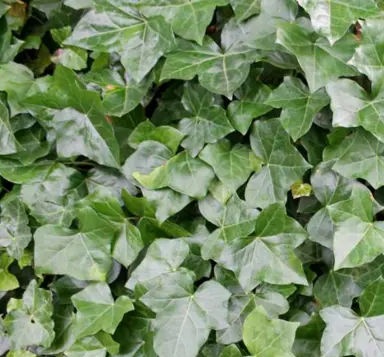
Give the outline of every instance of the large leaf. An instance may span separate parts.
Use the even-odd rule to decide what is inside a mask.
[[[324,160],[333,162],[332,168],[345,177],[354,178],[362,178],[367,180],[375,189],[384,185],[384,181],[381,180],[381,176],[384,171],[384,167],[382,161],[384,158],[381,153],[384,153],[384,144],[376,139],[373,135],[363,129],[358,129],[347,137],[337,145],[329,145],[324,152]]]
[[[250,69],[250,65],[255,59],[255,51],[249,46],[242,42],[242,31],[235,22],[228,22],[222,31],[221,48],[209,37],[205,37],[201,45],[183,40],[178,42],[177,50],[169,54],[162,70],[161,79],[178,79],[189,80],[198,75],[200,84],[207,89],[215,93],[222,94],[231,99],[235,90],[239,88],[246,79]]]
[[[263,210],[256,220],[255,227],[255,231],[252,236],[232,239],[229,243],[225,244],[222,243],[223,238],[219,239],[215,246],[211,251],[212,257],[225,267],[230,270],[234,271],[243,289],[248,292],[258,285],[262,282],[266,282],[274,284],[288,284],[293,282],[303,285],[307,285],[307,281],[300,260],[295,256],[294,249],[300,245],[306,238],[306,232],[296,221],[286,215],[284,207],[279,204],[274,204]]]
[[[345,63],[352,57],[355,45],[354,39],[347,35],[331,46],[326,39],[320,37],[316,39],[312,31],[304,27],[294,23],[280,23],[277,33],[277,41],[296,56],[306,76],[311,94],[323,87],[331,81],[336,79],[341,76],[352,76],[356,73],[354,69]]]
[[[360,18],[368,18],[379,14],[379,8],[374,0],[363,1],[361,0],[346,1],[324,0],[317,1],[311,0],[300,0],[300,4],[310,15],[313,27],[321,34],[327,37],[332,44],[334,43],[344,35],[351,24],[355,23]]]
[[[152,289],[142,297],[142,301],[154,311],[157,313],[155,325],[154,348],[157,353],[160,357],[179,356],[191,357],[196,356],[199,350],[208,338],[211,329],[223,329],[227,324],[227,304],[230,294],[223,286],[214,281],[210,281],[203,283],[194,293],[193,282],[189,274],[182,273],[173,279],[164,282],[160,287]]]
[[[73,169],[58,163],[55,164],[46,171],[43,177],[22,185],[21,190],[21,198],[28,208],[35,219],[42,224],[57,224],[69,227],[76,215],[75,210],[75,205],[79,199],[85,196],[86,192],[84,178],[79,172]]]
[[[350,62],[353,65],[362,73],[368,76],[371,81],[380,85],[382,83],[383,75],[383,70],[384,68],[381,60],[381,56],[383,41],[382,35],[380,30],[383,23],[383,19],[372,20],[374,19],[368,19],[363,24],[361,40]]]
[[[291,350],[294,341],[296,329],[297,329],[300,323],[293,322],[289,322],[277,319],[272,319],[268,317],[265,311],[262,307],[258,307],[246,318],[243,329],[243,336],[244,342],[252,356],[272,356],[277,355],[285,357],[293,357]]]
[[[52,301],[52,292],[39,288],[36,281],[32,280],[29,284],[23,295],[22,300],[11,300],[8,304],[8,314],[4,322],[9,335],[12,347],[17,350],[30,345],[41,345],[45,347],[49,347],[55,336],[53,329],[54,323],[51,317],[53,312]]]
[[[384,141],[383,109],[384,97],[384,91],[380,89],[376,95],[369,94],[355,82],[347,79],[341,79],[328,85],[327,90],[331,98],[331,105],[334,111],[334,117],[333,121],[335,126],[355,127],[360,125],[377,137],[380,141]]]
[[[350,309],[338,305],[321,310],[320,315],[327,325],[322,337],[321,346],[322,356],[333,356],[337,357],[351,355],[357,355],[369,357],[382,354],[384,348],[381,334],[384,315],[374,317],[358,316]]]
[[[298,79],[293,77],[285,77],[284,81],[267,99],[266,104],[279,108],[283,108],[280,118],[282,124],[285,129],[291,136],[294,141],[301,137],[308,132],[316,115],[329,101],[324,89],[321,89],[312,94],[308,90],[306,86]]]
[[[85,80],[100,87],[103,91],[103,105],[105,106],[107,114],[119,117],[130,112],[137,106],[148,91],[152,81],[152,77],[150,76],[142,81],[136,81],[130,77],[129,73],[125,73],[123,77],[117,72],[107,69],[105,69],[100,71],[90,72],[84,77]]]
[[[185,86],[182,102],[186,110],[190,112],[190,116],[182,119],[179,124],[179,130],[186,136],[181,144],[194,158],[203,147],[205,143],[214,143],[219,139],[229,134],[233,129],[227,118],[224,110],[220,107],[214,106],[214,96],[207,90],[200,86],[189,83]]]
[[[199,158],[212,166],[217,176],[225,186],[229,188],[231,192],[234,192],[247,181],[252,171],[257,171],[258,160],[250,149],[246,145],[237,144],[231,148],[230,142],[224,139],[215,144],[210,144],[206,146],[199,156]]]
[[[148,19],[142,16],[137,10],[120,0],[97,0],[95,3],[95,9],[87,13],[76,26],[72,34],[65,42],[66,44],[73,45],[91,50],[110,53],[117,52],[121,54],[121,61],[134,80],[140,82],[148,73],[157,62],[162,55],[168,52],[173,48],[175,40],[170,26],[162,16],[155,16]]]
[[[200,44],[202,43],[206,28],[212,20],[213,14],[216,6],[223,6],[227,4],[229,0],[195,0],[191,1],[179,0],[145,0],[140,2],[140,9],[144,15],[151,17],[152,16],[160,15],[164,16],[167,21],[171,23],[173,31],[178,35],[188,40],[193,40]]]
[[[78,212],[80,224],[79,230],[74,230],[52,225],[46,225],[39,228],[34,235],[35,245],[35,265],[38,272],[49,274],[66,274],[82,280],[105,280],[108,272],[112,264],[111,247],[114,229],[105,221],[98,216],[95,211],[90,208],[84,208]]]
[[[74,329],[74,332],[77,338],[83,337],[89,335],[93,335],[101,330],[113,334],[125,313],[134,309],[133,304],[127,296],[121,296],[114,302],[110,289],[106,283],[101,282],[89,285],[82,291],[72,296],[71,300],[77,310]]]
[[[361,186],[355,186],[350,198],[332,205],[330,213],[332,219],[336,226],[333,245],[333,249],[335,256],[335,269],[358,266],[373,261],[382,251],[384,244],[384,227],[382,222],[373,222],[374,216],[374,203],[369,190]]]
[[[228,116],[234,128],[245,135],[251,124],[253,119],[258,117],[272,110],[272,107],[264,103],[265,102],[271,91],[269,87],[260,81],[255,79],[259,72],[251,70],[249,77],[241,87],[234,93],[237,100],[233,100],[229,105],[227,110],[228,112]]]
[[[311,167],[291,143],[288,135],[280,123],[277,119],[262,121],[256,121],[253,126],[251,136],[251,147],[255,154],[263,161],[264,165],[261,170],[253,175],[248,183],[245,196],[247,201],[253,206],[264,208],[273,203],[278,202],[285,202],[287,192],[293,183],[302,178],[303,174]],[[277,141],[280,144],[276,145]]]
[[[25,250],[32,238],[31,230],[28,224],[29,220],[24,206],[18,198],[17,198],[3,204],[0,219],[0,246],[6,248],[8,254],[15,259],[21,259]]]

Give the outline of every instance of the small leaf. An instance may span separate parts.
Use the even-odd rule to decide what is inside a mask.
[[[311,185],[303,183],[300,179],[299,181],[295,182],[291,187],[292,195],[294,199],[296,199],[302,197],[310,196],[312,192],[312,188]]]

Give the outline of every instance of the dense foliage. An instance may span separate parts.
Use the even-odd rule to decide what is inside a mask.
[[[79,357],[248,357],[378,357],[384,355],[384,26],[384,0],[0,0],[0,353],[9,357],[56,356]]]

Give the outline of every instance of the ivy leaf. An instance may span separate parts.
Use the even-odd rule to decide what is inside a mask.
[[[343,176],[351,178],[362,178],[366,180],[375,188],[381,187],[384,183],[380,178],[383,171],[384,173],[384,167],[381,160],[383,159],[382,153],[384,152],[384,144],[377,140],[373,135],[361,128],[360,128],[347,137],[337,145],[331,145],[326,148],[324,152],[324,160],[334,162],[332,168]]]
[[[28,183],[23,184],[21,188],[21,198],[37,221],[43,224],[58,224],[64,226],[69,226],[75,217],[75,203],[86,194],[84,182],[84,177],[77,171],[58,163],[52,166],[41,179],[32,180]]]
[[[263,121],[257,121],[253,124],[251,136],[251,147],[257,157],[261,158],[265,165],[263,166],[261,170],[253,175],[247,185],[245,196],[247,202],[256,207],[264,208],[273,203],[286,201],[286,193],[297,180],[301,179],[303,174],[311,167],[291,143],[288,135],[280,123],[277,119]],[[274,144],[279,141],[278,147]]]
[[[224,138],[215,144],[207,144],[198,157],[210,165],[211,165],[220,181],[234,193],[241,186],[247,181],[255,166],[254,163],[257,159],[251,150],[246,145],[238,144],[232,147],[229,141]]]
[[[312,94],[308,92],[308,88],[298,79],[293,77],[285,77],[283,82],[278,88],[274,90],[268,98],[266,104],[270,105],[276,108],[283,108],[282,112],[280,116],[280,120],[284,128],[291,136],[294,142],[308,132],[317,113],[325,106],[329,103],[329,99],[324,89],[321,89]]]
[[[179,123],[179,130],[186,136],[181,144],[188,152],[194,158],[203,147],[205,143],[214,143],[219,139],[234,131],[227,118],[224,110],[220,107],[214,105],[214,96],[209,91],[198,85],[187,83],[185,86],[182,102],[186,110],[190,112],[191,116],[182,119]]]
[[[334,121],[335,125],[342,125],[346,127],[355,127],[360,125],[365,129],[375,135],[378,140],[383,141],[384,137],[383,130],[384,130],[382,117],[384,98],[383,96],[384,92],[380,89],[376,95],[371,95],[367,93],[356,83],[350,80],[342,79],[329,85],[327,90],[331,97],[331,105],[335,112]]]
[[[166,146],[174,153],[176,152],[178,147],[184,136],[184,134],[176,129],[170,126],[163,126],[157,127],[151,123],[151,121],[147,120],[141,123],[135,128],[131,134],[128,139],[128,143],[132,148],[137,149],[142,142],[147,141],[157,141]]]
[[[263,210],[256,220],[255,227],[255,231],[251,236],[234,239],[224,246],[218,246],[214,252],[216,259],[221,265],[230,270],[234,271],[236,276],[245,292],[249,292],[262,282],[277,284],[288,284],[293,282],[302,285],[307,285],[307,281],[300,261],[295,255],[294,250],[297,247],[306,239],[306,232],[296,221],[286,215],[284,207],[279,204],[274,204]],[[275,268],[271,269],[272,264]]]
[[[194,292],[193,285],[193,281],[189,274],[179,274],[178,278],[170,280],[172,285],[166,282],[157,288],[151,290],[140,299],[156,313],[154,344],[154,348],[156,352],[160,357],[171,356],[180,356],[191,357],[196,356],[199,350],[208,338],[211,329],[221,329],[227,325],[227,305],[230,294],[223,286],[214,281],[208,281],[204,283]]]
[[[352,182],[349,180],[339,175],[330,169],[330,165],[324,164],[320,164],[315,170],[311,177],[311,183],[313,188],[313,192],[317,199],[319,200],[323,207],[313,215],[307,225],[307,229],[310,239],[326,247],[331,249],[333,245],[333,239],[335,227],[329,215],[332,205],[336,203],[350,198],[352,191]]]
[[[189,246],[184,240],[180,239],[169,240],[165,239],[158,239],[153,243],[151,244],[144,259],[141,263],[133,272],[126,285],[129,289],[134,289],[139,282],[141,285],[145,286],[147,282],[152,286],[154,280],[162,276],[178,269],[186,258],[189,253]]]
[[[118,72],[108,69],[104,69],[99,71],[92,71],[86,74],[83,78],[89,83],[97,85],[103,92],[103,100],[102,102],[106,110],[106,114],[114,116],[120,117],[132,111],[140,102],[147,93],[152,83],[152,77],[148,76],[141,81],[135,81],[127,71],[122,77]]]
[[[243,329],[243,339],[246,346],[252,356],[258,356],[267,355],[271,356],[276,355],[287,357],[293,357],[291,350],[295,337],[295,333],[300,323],[286,321],[277,319],[272,319],[268,317],[265,311],[262,307],[258,307],[246,318]]]
[[[4,103],[0,101],[0,136],[1,134],[0,148],[2,155],[17,153],[18,149],[17,141],[15,137],[11,126],[9,120],[9,115],[8,110]]]
[[[9,334],[12,348],[16,350],[21,349],[30,345],[40,345],[45,347],[49,347],[53,340],[55,335],[53,329],[54,323],[51,317],[53,312],[52,301],[52,292],[39,288],[36,281],[32,280],[24,292],[22,300],[11,300],[8,304],[8,314],[4,321],[5,327]]]
[[[310,321],[302,326],[298,327],[296,331],[296,336],[294,344],[292,348],[294,355],[298,357],[321,357],[320,344],[321,338],[325,325],[324,323],[318,314],[313,314]]]
[[[25,249],[28,245],[32,238],[31,230],[28,224],[29,220],[25,208],[20,199],[17,198],[3,204],[0,219],[0,246],[6,248],[8,255],[18,260],[22,258]]]
[[[162,16],[157,16],[146,19],[135,9],[124,4],[119,0],[97,0],[94,4],[95,9],[87,13],[80,21],[69,38],[65,40],[65,44],[76,46],[90,50],[111,53],[116,52],[121,53],[121,61],[126,69],[135,81],[140,82],[154,66],[160,57],[171,50],[174,46],[175,40],[170,26]]]
[[[341,76],[352,76],[356,74],[355,70],[346,63],[352,57],[355,46],[355,42],[353,38],[347,35],[335,43],[331,46],[326,39],[320,38],[315,39],[312,31],[304,27],[294,23],[280,23],[277,32],[277,42],[283,46],[289,51],[295,55],[306,76],[310,91],[312,94],[325,85]]]
[[[382,277],[381,277],[375,281],[371,284],[366,287],[363,292],[359,298],[359,303],[362,315],[369,317],[379,315],[383,315],[384,311],[382,305],[382,300],[384,296],[384,281]]]
[[[295,199],[302,197],[310,196],[312,191],[312,187],[308,184],[304,183],[300,180],[298,181],[292,185],[291,189],[292,193],[292,197]]]
[[[109,334],[108,334],[102,331],[92,336],[88,336],[76,341],[65,353],[67,357],[106,357],[107,352],[114,355],[119,352],[119,344],[115,342]]]
[[[140,9],[144,15],[150,17],[160,15],[164,16],[167,21],[171,24],[174,32],[181,37],[188,40],[193,40],[201,45],[207,27],[211,21],[216,6],[225,6],[229,2],[226,0],[202,0],[187,2],[182,0],[178,0],[175,2],[171,0],[163,0],[159,1],[155,0],[144,0],[139,3]]]
[[[350,309],[338,305],[326,308],[320,311],[320,315],[327,325],[322,337],[321,346],[322,355],[333,356],[353,355],[372,356],[382,353],[383,347],[380,338],[380,334],[374,333],[381,330],[381,326],[383,322],[383,316],[366,317],[366,316],[359,317]]]
[[[370,18],[379,15],[379,9],[375,1],[371,0],[366,1],[354,0],[352,2],[348,1],[327,1],[323,0],[319,1],[307,0],[300,0],[299,3],[306,11],[310,15],[312,24],[315,30],[327,38],[333,44],[346,33],[351,24],[355,23],[360,18]]]
[[[236,18],[240,21],[246,20],[248,18],[253,15],[260,13],[261,9],[261,0],[230,0],[230,3],[235,13]]]
[[[239,237],[248,235],[254,231],[256,219],[259,214],[258,210],[250,207],[236,195],[234,195],[224,204],[219,202],[211,196],[207,196],[204,200],[199,200],[199,209],[201,214],[210,222],[219,228],[210,235],[203,244],[202,251],[203,258],[208,259],[213,259],[217,256],[215,250],[219,248],[220,240],[227,242]]]
[[[251,70],[249,77],[245,82],[234,94],[238,100],[234,100],[228,105],[227,114],[234,128],[245,136],[251,124],[253,119],[258,117],[272,110],[271,106],[265,103],[271,91],[269,87],[256,78],[261,74],[255,70]]]
[[[356,186],[352,192],[351,197],[332,206],[330,214],[333,221],[336,225],[333,248],[335,256],[335,269],[358,266],[373,261],[381,252],[383,241],[383,226],[381,222],[373,222],[374,212],[373,200],[370,191],[364,187]]]
[[[8,267],[10,266],[13,261],[13,258],[12,258],[5,253],[0,254],[0,290],[3,291],[8,291],[16,289],[20,286],[17,279],[13,274],[8,271]]]
[[[383,41],[380,30],[383,23],[383,19],[367,19],[363,24],[361,40],[355,50],[355,52],[349,63],[356,67],[360,72],[365,74],[375,85],[378,84],[380,85],[383,77],[383,65],[380,59],[380,55]]]
[[[153,343],[154,327],[153,325],[155,314],[142,304],[135,305],[135,310],[126,315],[117,329],[114,335],[115,340],[120,343],[120,355],[129,355],[133,357],[155,357],[157,356],[153,348]]]
[[[125,190],[133,195],[137,194],[137,190],[130,181],[127,180],[121,173],[116,170],[100,166],[89,170],[85,182],[89,193],[92,193],[96,191],[102,191],[107,192],[118,199],[121,200],[122,191]]]
[[[210,184],[214,177],[214,173],[211,167],[201,160],[200,159],[191,157],[185,150],[179,154],[175,156],[166,164],[169,172],[169,187],[176,191],[191,197],[200,198],[206,196]]]
[[[170,217],[180,211],[192,201],[190,197],[183,194],[177,192],[171,189],[165,188],[158,190],[148,190],[143,188],[142,191],[143,195],[151,202],[155,204],[156,208],[156,217],[159,223],[162,223]]]
[[[242,355],[238,348],[237,349],[236,345],[230,345],[225,348],[220,355],[220,357],[241,357]]]
[[[111,252],[111,242],[114,232],[114,228],[109,225],[97,215],[95,211],[90,208],[83,208],[78,212],[79,224],[79,230],[74,230],[52,225],[46,225],[39,228],[34,235],[35,245],[35,267],[38,272],[48,274],[65,274],[83,280],[105,280],[112,263]]]
[[[348,275],[346,275],[339,271],[330,271],[329,273],[320,277],[316,282],[314,286],[314,295],[321,305],[321,306],[326,307],[336,305],[340,305],[346,307],[351,307],[353,299],[361,294],[361,289],[356,283],[352,277]]]
[[[132,301],[126,296],[121,296],[114,302],[109,286],[103,282],[91,284],[77,294],[73,295],[71,299],[77,311],[76,316],[74,330],[75,335],[79,338],[90,335],[93,335],[102,330],[111,334],[114,333],[124,314],[134,309]]]
[[[190,80],[196,75],[198,75],[200,84],[207,89],[215,93],[224,95],[231,99],[233,94],[244,82],[249,74],[250,64],[255,61],[255,50],[241,40],[243,36],[242,31],[234,21],[227,23],[223,29],[221,36],[221,48],[209,37],[205,37],[201,45],[182,40],[178,42],[177,50],[167,55],[167,58],[161,73],[161,79],[175,79]],[[233,36],[235,32],[238,36]]]
[[[34,77],[32,72],[25,66],[21,64],[13,62],[8,62],[0,65],[0,90],[5,91],[8,95],[9,98],[8,101],[10,107],[10,111],[11,117],[19,113],[22,113],[27,111],[25,107],[22,102],[26,97],[28,92],[33,84]]]

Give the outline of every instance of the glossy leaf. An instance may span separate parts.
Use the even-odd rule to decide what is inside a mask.
[[[264,208],[273,203],[286,201],[286,194],[293,183],[302,178],[302,175],[311,167],[291,143],[289,137],[277,119],[263,121],[256,121],[253,126],[251,136],[251,147],[257,157],[261,158],[264,164],[261,170],[253,175],[248,183],[245,196],[247,201],[251,206]],[[281,144],[278,146],[274,145],[277,141]]]
[[[73,45],[90,50],[105,52],[120,52],[122,62],[127,71],[132,75],[133,79],[139,82],[144,78],[153,67],[161,56],[169,51],[173,48],[175,40],[170,26],[162,16],[157,16],[146,19],[135,9],[126,5],[119,0],[98,0],[95,4],[95,9],[87,13],[76,26],[72,34],[65,42],[66,44]]]
[[[282,112],[280,116],[280,120],[284,128],[291,136],[294,141],[301,137],[308,132],[316,115],[322,108],[328,104],[329,100],[323,88],[313,93],[309,93],[308,89],[299,79],[292,77],[285,77],[283,84],[278,87],[267,99],[266,104],[279,108],[283,108]]]
[[[355,45],[355,42],[352,37],[346,36],[331,46],[326,39],[320,38],[316,39],[311,30],[297,24],[280,23],[277,33],[277,41],[296,56],[306,76],[311,94],[341,76],[354,76],[355,70],[346,63],[352,57]]]
[[[235,22],[228,22],[224,28],[222,34],[222,49],[209,37],[205,37],[201,45],[182,40],[178,42],[177,50],[169,54],[162,70],[161,79],[176,79],[189,80],[198,75],[200,84],[210,91],[232,98],[233,93],[243,84],[246,79],[250,69],[250,65],[255,59],[255,51],[246,44],[243,43],[241,37],[241,31]],[[232,36],[236,32],[239,36]]]
[[[225,112],[222,108],[214,106],[214,96],[207,90],[197,85],[193,85],[188,83],[185,87],[182,102],[186,110],[191,113],[190,117],[183,118],[179,123],[179,130],[186,136],[181,144],[188,152],[194,158],[203,147],[205,143],[214,143],[221,138],[234,131],[226,116]]]
[[[172,26],[173,31],[178,35],[188,40],[193,40],[200,44],[201,44],[206,29],[212,19],[214,11],[216,6],[223,6],[227,4],[228,0],[210,0],[190,1],[186,2],[182,0],[178,0],[175,2],[171,0],[163,0],[159,1],[155,0],[145,0],[140,2],[140,9],[143,13],[145,15],[149,17],[160,15],[165,17],[165,18]]]
[[[379,14],[379,9],[375,1],[367,1],[355,0],[351,2],[349,1],[325,1],[301,0],[300,5],[309,13],[314,29],[323,35],[327,37],[332,44],[342,37],[347,31],[350,25],[354,23],[360,18],[366,18],[373,17]]]

